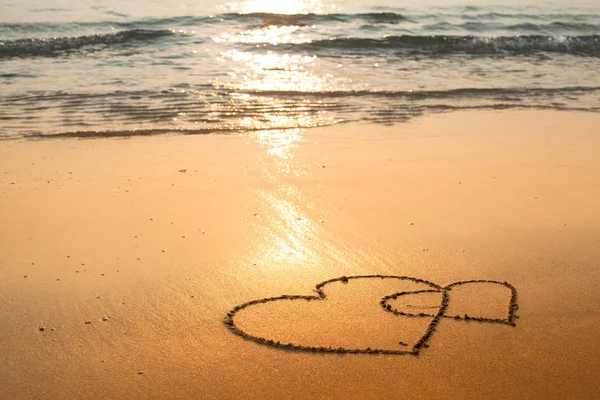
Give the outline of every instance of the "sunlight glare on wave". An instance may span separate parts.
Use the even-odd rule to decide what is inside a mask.
[[[231,11],[245,14],[254,13],[294,14],[323,13],[323,5],[321,0],[246,0],[248,1],[229,3],[225,6]]]
[[[228,42],[233,43],[250,43],[263,44],[268,43],[273,45],[277,45],[283,43],[293,43],[297,44],[310,42],[303,33],[299,32],[300,27],[296,26],[281,26],[269,25],[267,26],[243,31],[236,34],[232,34],[225,32],[221,33],[221,35],[212,39],[218,43]]]
[[[233,61],[233,67],[229,75],[231,79],[230,85],[244,90],[322,92],[336,90],[344,90],[349,83],[346,79],[336,78],[332,74],[318,75],[314,73],[317,57],[292,54],[279,54],[270,52],[261,54],[235,50],[231,50],[221,54],[223,61]]]

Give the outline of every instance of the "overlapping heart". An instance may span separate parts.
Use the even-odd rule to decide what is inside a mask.
[[[282,349],[328,353],[351,353],[400,355],[404,354],[418,355],[421,350],[426,347],[442,318],[502,324],[515,326],[517,303],[517,291],[513,286],[506,282],[487,280],[474,280],[454,282],[443,287],[427,280],[404,276],[380,275],[365,275],[363,276],[343,276],[325,281],[316,285],[316,295],[287,295],[253,300],[237,306],[228,312],[224,320],[224,325],[232,332],[244,338],[260,344],[276,347]],[[293,340],[283,341],[248,333],[235,322],[239,312],[243,310],[247,312],[259,305],[284,306],[283,302],[327,302],[328,298],[325,292],[325,286],[335,284],[347,284],[360,281],[379,280],[392,281],[415,286],[412,290],[405,290],[386,295],[380,298],[379,303],[381,311],[389,313],[396,318],[430,319],[423,334],[417,338],[411,346],[403,342],[397,342],[399,347],[373,348],[369,347],[359,348],[326,345],[320,346],[297,343]],[[446,315],[453,288],[471,284],[486,285],[498,285],[507,289],[509,295],[508,307],[506,318],[493,318],[464,314]],[[429,312],[410,312],[403,310],[399,310],[393,306],[394,301],[411,296],[417,296],[431,294],[439,297],[439,303]],[[323,305],[327,303],[317,303]]]

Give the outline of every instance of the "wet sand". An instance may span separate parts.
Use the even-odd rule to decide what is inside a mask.
[[[391,127],[359,125],[237,136],[168,136],[99,140],[6,141],[0,143],[0,397],[9,399],[116,398],[451,398],[532,399],[595,398],[600,391],[598,363],[600,356],[600,247],[600,157],[599,116],[588,112],[461,112],[425,117]],[[460,318],[440,318],[417,356],[410,351],[427,330],[439,309],[444,292],[450,297],[444,314]],[[472,280],[505,282],[516,289],[514,320],[510,322],[511,292],[506,287],[485,282],[442,289],[456,282]],[[416,278],[412,280],[351,278],[371,275]],[[236,335],[227,322],[264,342]],[[408,354],[380,354],[366,349],[396,349]],[[235,308],[259,299],[277,299],[240,308]],[[365,350],[360,352],[332,351],[339,348]],[[400,330],[408,336],[389,339]],[[415,295],[397,293],[432,290]],[[494,320],[478,321],[464,316]]]

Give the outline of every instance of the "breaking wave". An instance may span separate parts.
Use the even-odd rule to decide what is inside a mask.
[[[469,36],[423,36],[404,35],[381,38],[338,38],[323,40],[318,40],[307,43],[291,44],[278,44],[277,46],[305,51],[334,50],[357,54],[369,54],[381,50],[385,50],[415,53],[457,53],[490,55],[503,54],[528,55],[542,52],[553,53],[558,53],[596,57],[600,56],[600,35],[562,37],[558,38],[538,35],[522,36],[487,37]],[[266,45],[269,51],[276,46]]]
[[[103,49],[115,45],[122,45],[130,43],[136,43],[151,42],[176,35],[174,31],[166,30],[133,29],[114,33],[43,39],[26,39],[8,40],[0,43],[0,58],[17,57],[25,58],[28,57],[51,57],[79,50],[88,47],[96,47]]]

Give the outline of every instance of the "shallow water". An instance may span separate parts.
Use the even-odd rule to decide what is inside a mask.
[[[393,124],[427,113],[469,109],[527,108],[600,111],[600,2],[567,2],[491,5],[478,1],[464,5],[439,0],[411,5],[386,0],[349,2],[310,0],[279,1],[265,0],[225,3],[174,3],[105,0],[86,5],[54,0],[42,6],[31,1],[0,0],[0,138],[6,139],[52,135],[62,137],[93,137],[188,133],[232,132],[319,126],[358,121]]]

